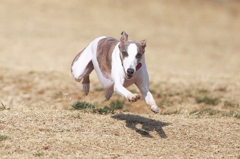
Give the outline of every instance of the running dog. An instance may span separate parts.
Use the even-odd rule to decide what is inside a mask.
[[[113,93],[114,92],[126,98],[130,102],[135,102],[140,99],[140,95],[132,93],[125,88],[131,85],[135,84],[139,89],[141,91],[142,97],[149,106],[154,113],[158,113],[159,109],[149,89],[149,78],[145,62],[145,56],[146,39],[138,42],[132,40],[128,40],[128,34],[122,31],[120,41],[116,40],[115,38],[103,36],[95,39],[84,49],[75,57],[72,63],[71,70],[73,77],[74,75],[75,80],[79,82],[82,81],[83,89],[85,94],[88,95],[90,86],[89,74],[95,69],[99,80],[104,89],[106,89],[105,100],[109,100]]]

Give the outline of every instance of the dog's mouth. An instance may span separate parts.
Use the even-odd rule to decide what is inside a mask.
[[[131,79],[133,76],[133,74],[125,74],[125,78],[127,79]]]
[[[125,73],[125,78],[127,79],[131,79],[133,77],[134,73],[133,74]],[[138,63],[137,67],[136,65],[136,71],[141,68],[142,64],[141,63]]]

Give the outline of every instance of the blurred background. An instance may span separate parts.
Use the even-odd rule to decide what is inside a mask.
[[[182,1],[174,0],[169,1],[165,0],[154,0],[150,1],[138,0],[121,0],[117,1],[107,0],[100,0],[96,1],[88,0],[72,0],[68,1],[50,0],[31,1],[29,0],[1,0],[0,5],[0,67],[5,67],[17,69],[22,69],[48,71],[54,70],[69,73],[71,62],[75,55],[80,51],[91,41],[97,37],[102,36],[109,36],[119,39],[121,31],[126,31],[129,35],[129,39],[140,40],[147,39],[147,49],[146,53],[148,66],[153,77],[158,72],[189,74],[206,74],[239,74],[240,62],[240,47],[239,43],[240,39],[240,12],[239,8],[240,4],[240,0],[219,1],[221,0],[186,0]]]

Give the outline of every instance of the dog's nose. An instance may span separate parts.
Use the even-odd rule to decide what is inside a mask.
[[[134,73],[134,69],[130,68],[128,68],[127,71],[127,73],[132,75]]]

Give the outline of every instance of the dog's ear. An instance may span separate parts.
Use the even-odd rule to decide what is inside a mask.
[[[141,41],[140,42],[140,43],[143,49],[147,46],[146,45],[147,40],[143,40]]]
[[[128,34],[127,33],[123,31],[121,34],[122,35],[120,40],[121,42],[122,43],[126,43],[124,42],[128,41]]]

